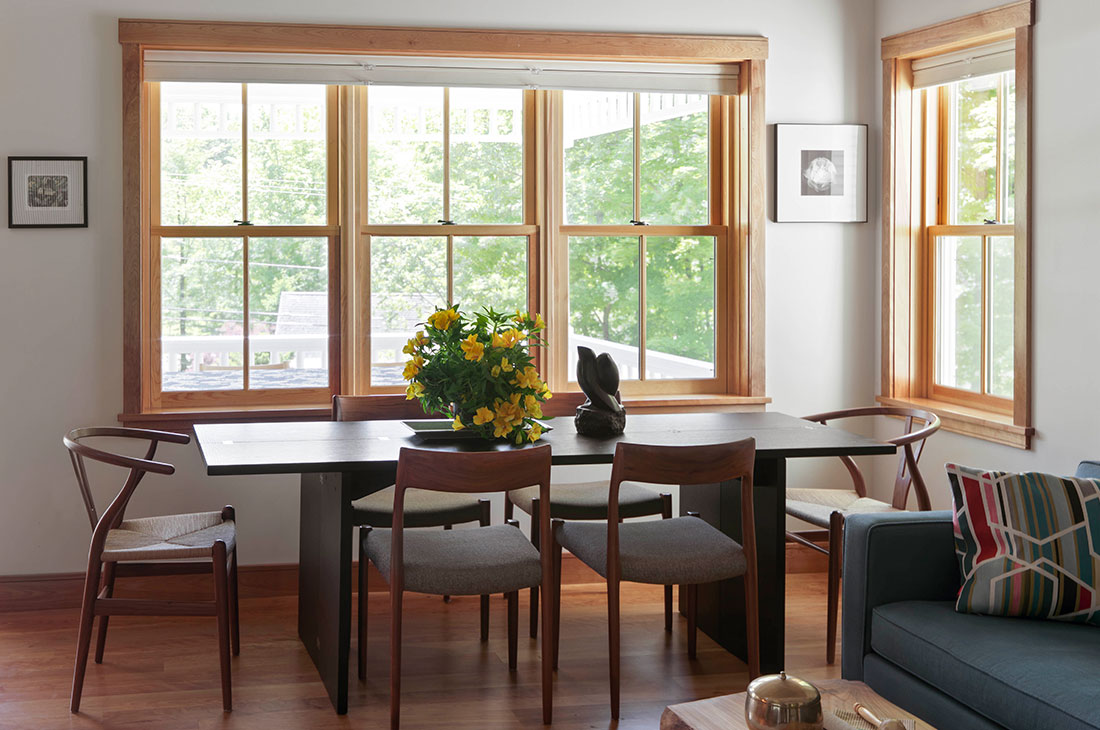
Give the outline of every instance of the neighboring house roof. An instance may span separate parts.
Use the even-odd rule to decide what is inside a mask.
[[[280,294],[275,330],[275,334],[327,334],[328,310],[328,292],[284,292]]]

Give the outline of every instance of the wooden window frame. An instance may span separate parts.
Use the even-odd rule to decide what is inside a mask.
[[[880,403],[916,405],[938,412],[947,430],[1028,450],[1034,430],[1031,424],[1030,336],[1031,322],[1031,238],[1030,193],[1031,43],[1034,14],[1033,0],[1024,0],[883,39],[883,119],[882,370]],[[1004,40],[1015,40],[1016,105],[1015,196],[1012,227],[996,227],[1014,235],[1014,392],[1011,400],[949,388],[934,384],[934,236],[963,227],[944,226],[942,190],[930,190],[930,167],[937,167],[943,178],[943,160],[926,160],[926,110],[913,85],[913,60]],[[980,233],[994,235],[993,225]]]
[[[304,403],[283,399],[247,406],[207,403],[170,408],[153,402],[149,372],[159,361],[151,336],[155,302],[152,293],[159,272],[151,271],[150,183],[149,88],[142,75],[145,50],[329,53],[684,63],[738,63],[741,93],[721,99],[721,157],[724,195],[713,213],[728,230],[725,290],[717,293],[729,301],[716,330],[724,333],[722,387],[698,394],[635,396],[627,400],[636,410],[709,408],[760,410],[769,400],[765,395],[764,305],[765,149],[764,88],[768,40],[763,37],[413,28],[293,24],[121,19],[123,148],[123,422],[180,426],[200,420],[328,418],[328,403]],[[339,163],[332,173],[338,180],[335,255],[330,256],[330,320],[339,324],[331,340],[330,367],[338,372],[332,392],[368,392],[364,321],[369,325],[369,301],[356,286],[369,279],[369,261],[357,211],[365,203],[366,188],[359,176],[365,169],[366,147],[357,131],[365,121],[364,95],[351,87],[339,87],[339,117],[328,122],[339,131]],[[550,92],[534,92],[525,103],[537,113],[525,114],[525,134],[535,140],[534,150],[525,152],[525,164],[534,165],[534,190],[525,189],[525,230],[530,230],[529,261],[532,308],[548,313],[565,290],[561,272],[553,268],[560,219],[542,191],[555,189],[561,174],[542,151],[556,132],[545,109]]]

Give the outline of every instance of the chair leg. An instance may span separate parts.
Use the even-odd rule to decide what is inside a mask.
[[[365,681],[366,677],[367,642],[368,593],[368,559],[364,547],[364,542],[371,529],[368,525],[359,528],[358,569],[358,628],[357,651],[357,665],[358,677],[360,681]]]
[[[826,660],[831,666],[835,661],[835,649],[837,636],[837,625],[839,602],[839,589],[842,553],[843,525],[843,515],[839,512],[834,512],[830,515],[829,538],[828,577]]]
[[[402,609],[403,589],[392,584],[390,588],[391,594],[391,651],[390,674],[391,730],[398,730],[400,721],[401,662],[402,626]]]
[[[104,650],[108,627],[109,616],[104,615],[99,617],[98,633],[94,660],[96,664],[101,664],[103,660]],[[113,596],[113,591],[115,580],[115,575],[116,563],[110,562],[105,565],[103,573],[103,584],[106,589],[105,593],[105,597],[110,598]]]
[[[562,556],[563,548],[557,540],[553,539],[552,549],[553,553],[553,596],[554,606],[552,620],[550,627],[552,634],[552,669],[557,671],[559,664],[560,628],[562,581]],[[556,527],[562,521],[555,521],[551,533],[552,535],[556,533]]]
[[[213,567],[217,624],[218,630],[223,706],[225,712],[232,712],[231,668],[230,649],[231,651],[227,564],[226,544],[220,540],[215,542],[213,550]]]
[[[481,642],[488,642],[489,618],[489,595],[482,595],[480,598],[480,618]],[[491,503],[488,499],[479,500],[479,504],[481,511],[479,521],[480,527],[488,527],[491,523]]]
[[[698,587],[697,583],[684,586],[681,586],[681,590],[685,591],[687,619],[687,629],[688,657],[693,660],[697,657],[697,619]]]
[[[619,720],[620,700],[620,626],[619,581],[609,576],[608,580],[609,654],[610,702],[611,715],[614,720]]]
[[[448,595],[443,595],[443,603],[450,603],[452,597]],[[452,530],[452,524],[446,524],[442,526],[444,530]]]
[[[538,636],[539,594],[539,587],[535,586],[530,589],[529,630],[530,638],[534,639]],[[531,541],[536,549],[540,549],[540,536],[538,527],[539,523],[539,499],[535,498],[532,502],[531,525]]]
[[[518,591],[513,591],[506,594],[507,600],[507,619],[508,641],[508,662],[509,670],[513,672],[517,670],[518,644]]]
[[[231,559],[228,576],[228,591],[230,626],[232,646],[232,652],[235,657],[240,655],[239,599],[238,590],[238,559],[235,547]]]
[[[90,560],[86,575],[79,628],[76,660],[74,666],[74,675],[71,696],[70,708],[72,713],[77,713],[79,709],[94,619],[94,612],[97,593],[99,589],[102,566],[97,554],[94,560]]]
[[[673,600],[673,587],[670,585],[665,585],[664,590],[665,632],[672,632]],[[670,519],[672,516],[672,497],[670,493],[661,493],[662,507],[662,519]]]

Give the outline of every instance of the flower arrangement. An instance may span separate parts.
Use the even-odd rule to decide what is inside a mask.
[[[425,412],[449,414],[454,430],[468,429],[488,438],[509,439],[517,444],[539,440],[543,427],[535,420],[542,417],[541,404],[553,396],[534,366],[530,347],[546,345],[541,333],[546,328],[542,315],[517,312],[513,315],[500,314],[489,308],[472,316],[459,311],[457,304],[445,309],[436,309],[402,351],[411,357],[405,364],[404,377],[408,382],[406,398],[419,400]]]

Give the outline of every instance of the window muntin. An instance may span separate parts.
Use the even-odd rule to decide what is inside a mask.
[[[156,313],[153,339],[160,356],[150,363],[151,404],[166,407],[187,404],[272,402],[265,393],[278,392],[288,402],[325,398],[330,391],[329,346],[330,259],[337,233],[328,220],[332,210],[330,173],[333,150],[328,121],[335,99],[324,86],[184,83],[153,84],[151,96],[159,123],[151,145],[160,185],[151,216],[151,239],[160,286],[153,303]]]
[[[1014,363],[1014,308],[1015,252],[1013,227],[1015,196],[1015,75],[1012,71],[949,83],[932,92],[929,104],[940,104],[940,127],[930,140],[938,139],[940,165],[938,219],[928,227],[933,292],[932,359],[932,392],[936,397],[957,398],[1002,410],[1009,409],[1013,395]]]

